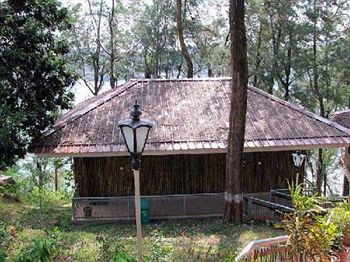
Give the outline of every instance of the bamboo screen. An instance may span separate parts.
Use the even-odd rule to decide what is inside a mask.
[[[141,191],[142,195],[163,195],[184,194],[211,193],[224,192],[225,180],[225,162],[226,154],[199,154],[195,155],[178,155],[142,156],[141,173]],[[129,196],[134,194],[133,182],[133,178],[130,166],[130,157],[100,157],[96,158],[75,158],[74,161],[75,180],[78,185],[78,191],[80,196],[104,196],[108,197],[117,196]],[[246,153],[244,163],[243,191],[246,193],[267,192],[275,188],[285,188],[295,172],[291,155],[291,152],[272,152]]]

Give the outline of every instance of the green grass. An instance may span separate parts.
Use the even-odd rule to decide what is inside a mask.
[[[5,222],[8,235],[0,246],[6,253],[8,261],[14,261],[22,249],[33,243],[34,238],[54,235],[59,251],[54,261],[108,261],[112,257],[116,250],[120,250],[136,258],[136,240],[135,235],[136,229],[133,224],[87,225],[74,225],[71,221],[71,212],[69,208],[40,210],[23,204],[8,204],[0,202],[0,220]],[[236,252],[241,250],[248,242],[252,240],[282,235],[283,232],[263,224],[245,225],[223,224],[220,219],[165,221],[143,226],[144,246],[144,255],[150,261],[198,261],[233,261]]]

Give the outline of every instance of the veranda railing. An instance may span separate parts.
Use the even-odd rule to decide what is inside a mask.
[[[237,262],[269,261],[270,262],[294,261],[290,249],[286,244],[288,240],[288,235],[271,238],[259,240],[251,241],[242,251],[235,260]]]

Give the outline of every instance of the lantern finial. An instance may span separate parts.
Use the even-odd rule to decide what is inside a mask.
[[[137,102],[137,100],[135,100],[135,103],[133,107],[134,107],[132,111],[130,113],[131,116],[134,121],[140,120],[140,117],[142,113],[140,109],[138,108],[140,107]]]

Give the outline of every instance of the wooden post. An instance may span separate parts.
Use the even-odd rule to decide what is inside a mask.
[[[135,215],[136,219],[137,235],[137,250],[138,262],[142,262],[142,238],[141,221],[141,217],[140,198],[140,179],[139,170],[133,170],[134,176],[135,197]]]
[[[295,186],[296,188],[299,184],[299,167],[298,170],[296,174],[296,181]]]

